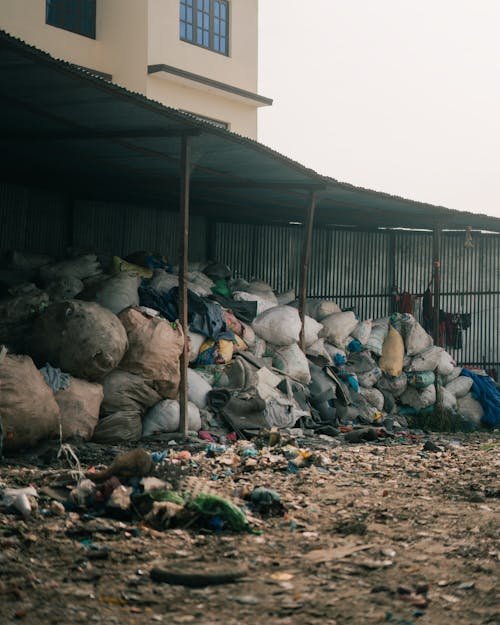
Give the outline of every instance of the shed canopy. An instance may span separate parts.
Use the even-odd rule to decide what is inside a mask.
[[[317,190],[316,224],[370,228],[432,228],[437,225],[452,229],[473,228],[500,232],[500,219],[438,207],[352,186],[321,175],[255,141],[240,136],[116,86],[84,70],[58,60],[0,30],[0,147],[3,156],[1,177],[5,180],[57,190],[76,198],[108,200],[151,206],[175,207],[179,194],[181,136],[192,136],[191,212],[219,221],[274,223],[303,222],[310,191]]]

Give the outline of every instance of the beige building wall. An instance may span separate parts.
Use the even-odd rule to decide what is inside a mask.
[[[56,58],[104,72],[109,73],[103,58],[100,34],[102,27],[98,15],[96,27],[98,40],[94,40],[46,24],[46,0],[0,0],[0,28],[30,44],[49,53]]]
[[[179,12],[180,2],[176,0],[149,0],[149,39],[148,64],[158,64],[165,63],[216,80],[253,92],[257,92],[258,26],[258,0],[231,0],[230,8],[229,57],[180,40],[179,34]]]
[[[180,40],[180,0],[97,0],[96,40],[45,24],[46,0],[0,0],[0,28],[56,57],[99,72],[110,74],[113,82],[169,106],[226,123],[235,132],[253,138],[257,138],[257,108],[265,103],[244,95],[231,93],[231,87],[253,94],[257,93],[258,43],[258,0],[230,0],[229,13],[229,55],[226,56]],[[196,79],[176,76],[164,71],[148,74],[150,65],[165,65],[208,80],[208,85]],[[219,89],[212,81],[226,85],[230,89]]]

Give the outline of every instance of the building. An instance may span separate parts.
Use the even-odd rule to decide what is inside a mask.
[[[258,39],[258,0],[0,0],[0,28],[58,58],[71,62],[123,87],[174,108],[188,112],[245,136],[255,139],[257,135],[257,108],[272,104],[272,100],[257,94]]]

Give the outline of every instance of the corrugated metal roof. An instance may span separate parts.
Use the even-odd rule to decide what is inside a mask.
[[[193,164],[190,211],[220,221],[284,223],[303,220],[309,191],[319,188],[315,223],[367,228],[388,227],[431,228],[437,224],[452,228],[470,227],[500,232],[500,219],[448,209],[361,188],[323,176],[257,142],[204,122],[189,114],[170,108],[110,83],[71,64],[58,60],[0,30],[0,148],[5,157],[2,175],[5,179],[66,191],[71,197],[137,203],[175,209],[178,201],[181,134],[192,134]]]

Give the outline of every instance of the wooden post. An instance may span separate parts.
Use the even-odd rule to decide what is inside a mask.
[[[434,293],[433,310],[433,336],[435,345],[439,345],[440,339],[440,317],[441,299],[440,295],[441,259],[441,227],[436,226],[433,231],[433,289]]]
[[[305,313],[307,294],[307,281],[308,277],[310,256],[312,241],[313,226],[316,202],[316,193],[312,191],[309,198],[309,203],[306,222],[304,231],[299,282],[299,315],[301,320],[300,343],[301,350],[305,353],[305,340],[304,329]]]
[[[179,319],[184,335],[184,345],[180,363],[180,384],[179,393],[180,415],[179,431],[182,435],[187,436],[188,430],[188,387],[187,380],[189,359],[188,342],[188,313],[187,290],[188,252],[189,222],[189,197],[191,168],[190,157],[190,137],[183,134],[181,142],[180,203],[179,238]]]

